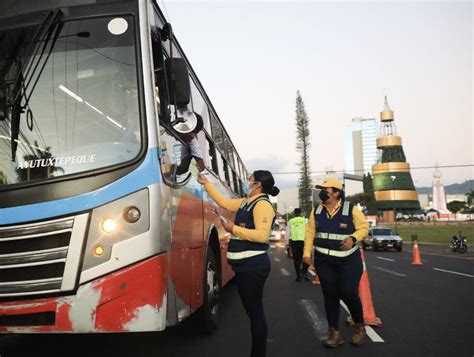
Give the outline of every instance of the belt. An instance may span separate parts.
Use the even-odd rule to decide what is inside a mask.
[[[325,248],[320,247],[316,247],[316,251],[329,256],[344,257],[348,256],[355,252],[359,248],[357,243],[354,247],[349,250],[345,251],[341,251],[333,250]]]

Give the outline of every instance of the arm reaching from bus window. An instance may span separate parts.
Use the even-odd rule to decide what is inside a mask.
[[[194,136],[191,140],[186,142],[186,145],[181,145],[181,160],[179,165],[177,168],[176,174],[180,175],[185,173],[189,171],[190,164],[192,159],[194,158],[196,162],[197,169],[201,172],[205,169],[205,163],[204,165],[203,155],[197,139]]]

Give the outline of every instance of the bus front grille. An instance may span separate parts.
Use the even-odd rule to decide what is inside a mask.
[[[84,238],[87,215],[83,215],[59,220],[4,227],[0,227],[0,298],[16,297],[24,295],[32,295],[53,293],[63,291],[65,286],[70,290],[74,287],[70,282],[75,280],[79,262],[79,254],[69,254],[71,249],[80,250]],[[73,272],[75,276],[66,276],[68,271]],[[74,221],[80,217],[79,224]],[[73,255],[74,259],[67,259]],[[72,241],[75,236],[75,245]],[[69,282],[65,284],[65,279]]]

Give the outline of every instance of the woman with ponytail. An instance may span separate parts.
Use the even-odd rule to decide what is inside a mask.
[[[270,271],[270,260],[267,253],[269,246],[269,238],[275,218],[275,212],[269,199],[268,195],[276,196],[279,192],[272,175],[269,171],[259,170],[253,172],[245,186],[246,198],[236,199],[229,199],[220,194],[205,177],[199,174],[198,182],[203,185],[210,197],[221,207],[236,213],[234,222],[222,222],[226,231],[233,235],[228,245],[227,259],[235,274],[238,291],[247,314],[250,320],[252,339],[251,357],[266,357],[266,343],[268,332],[263,306],[263,288]]]

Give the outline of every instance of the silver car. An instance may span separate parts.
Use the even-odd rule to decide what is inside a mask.
[[[272,231],[269,240],[272,241],[280,241],[282,236],[282,228],[281,228],[279,223],[275,222],[272,228]]]
[[[395,233],[391,228],[383,227],[379,227],[375,226],[370,228],[368,236],[364,239],[363,244],[363,249],[366,249],[368,247],[372,247],[374,251],[379,249],[382,250],[395,249],[400,252],[402,251],[403,243],[402,238]]]

